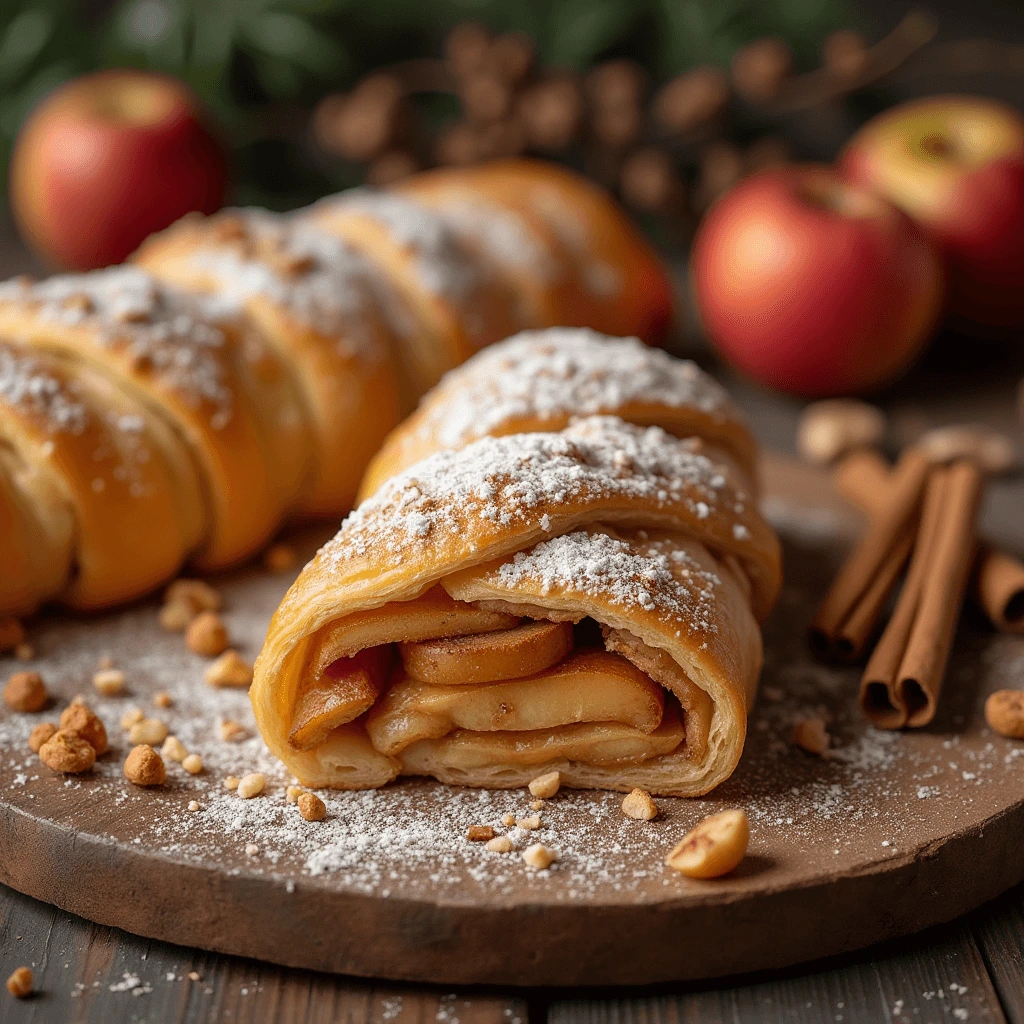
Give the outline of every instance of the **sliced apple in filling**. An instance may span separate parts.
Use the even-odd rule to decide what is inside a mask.
[[[597,649],[575,653],[557,665],[527,678],[457,686],[424,683],[397,672],[390,687],[366,717],[367,730],[376,750],[392,756],[417,740],[441,737],[458,728],[476,732],[544,730],[579,723],[618,722],[642,733],[653,733],[663,718],[664,690],[622,656]]]
[[[431,774],[442,764],[446,769],[471,771],[499,767],[529,767],[561,760],[578,762],[590,765],[636,764],[676,752],[687,738],[674,699],[670,696],[665,705],[661,723],[653,732],[647,733],[618,722],[587,722],[524,732],[480,732],[458,729],[441,738],[420,740],[403,750],[399,756],[405,773]]]
[[[393,660],[392,648],[385,646],[367,648],[351,657],[335,660],[324,672],[300,693],[293,716],[289,742],[296,749],[307,750],[317,746],[337,727],[352,721],[373,706],[383,688]]]
[[[560,662],[573,649],[573,630],[571,624],[539,621],[531,621],[510,629],[452,639],[446,638],[399,644],[399,650],[406,673],[417,681],[441,685],[465,685],[496,680],[509,680],[534,675]]]

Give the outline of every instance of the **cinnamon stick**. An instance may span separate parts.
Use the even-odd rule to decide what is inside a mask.
[[[913,535],[930,464],[920,452],[908,448],[892,471],[882,504],[864,536],[851,552],[822,603],[812,623],[809,636],[812,647],[820,654],[844,660],[853,660],[861,654],[886,600],[894,587],[910,553]]]
[[[893,614],[871,656],[861,681],[859,702],[868,719],[878,728],[895,729],[905,727],[909,716],[906,692],[897,684],[901,666],[920,605],[923,586],[930,562],[933,557],[938,526],[942,515],[948,482],[948,471],[938,469],[931,472],[926,489],[911,562]]]
[[[982,540],[979,546],[969,587],[969,595],[978,604],[995,627],[1005,633],[1024,634],[1024,562]],[[863,449],[850,454],[839,463],[835,473],[836,484],[841,493],[870,514],[875,514],[883,502],[889,483],[890,468],[886,458],[876,451]]]

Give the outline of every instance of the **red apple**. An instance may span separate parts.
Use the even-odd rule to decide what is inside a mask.
[[[944,248],[950,268],[950,304],[953,311],[980,324],[1004,327],[1024,325],[1024,118],[1011,108],[991,100],[962,96],[940,96],[910,102],[891,109],[868,122],[850,141],[839,166],[851,180],[870,185],[916,220]]]
[[[61,86],[41,102],[23,124],[12,156],[10,179],[11,205],[22,234],[41,255],[62,267],[84,270],[122,261],[149,235],[191,211],[215,212],[223,202],[227,173],[225,154],[205,126],[202,111],[192,93],[179,80],[153,73],[123,69],[95,72]]]
[[[832,168],[816,165],[793,165],[761,171],[742,181],[712,207],[699,230],[692,253],[693,280],[699,310],[709,336],[725,357],[750,377],[781,390],[816,396],[863,392],[891,380],[909,365],[930,337],[944,306],[944,269],[938,252],[909,218],[878,195],[844,182]]]

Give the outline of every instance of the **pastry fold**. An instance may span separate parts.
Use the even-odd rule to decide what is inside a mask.
[[[730,775],[740,756],[763,655],[759,624],[774,603],[780,583],[779,542],[757,511],[751,480],[738,454],[750,444],[737,420],[734,449],[601,415],[579,417],[561,429],[480,437],[459,448],[437,451],[391,478],[362,503],[301,574],[274,615],[250,691],[258,724],[269,746],[305,785],[359,788],[378,786],[401,774],[430,775],[450,783],[492,787],[517,787],[554,768],[569,786],[631,789],[683,796],[705,793]]]

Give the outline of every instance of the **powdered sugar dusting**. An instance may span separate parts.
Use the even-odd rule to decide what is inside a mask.
[[[526,331],[481,352],[459,368],[450,372],[432,394],[417,432],[449,448],[460,447],[469,441],[500,430],[504,425],[517,420],[563,420],[567,417],[614,413],[633,403],[658,404],[673,408],[695,408],[718,422],[742,420],[724,388],[690,361],[677,359],[634,338],[610,338],[588,329],[554,328],[542,331]]]
[[[82,402],[76,397],[73,384],[66,384],[48,372],[37,358],[5,344],[0,344],[0,401],[39,418],[48,431],[80,434],[88,424],[88,413]]]

